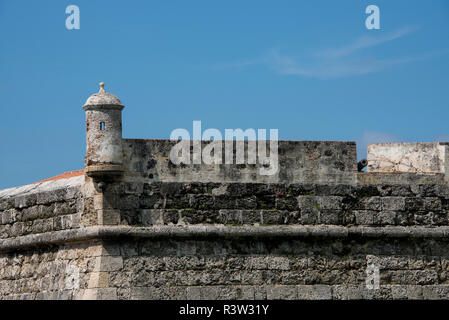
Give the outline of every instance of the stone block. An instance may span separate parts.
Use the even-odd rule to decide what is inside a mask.
[[[403,197],[383,197],[381,198],[382,206],[382,210],[402,211],[405,210],[405,198]]]
[[[297,294],[297,298],[300,300],[328,300],[332,299],[332,287],[328,285],[298,285],[296,286]]]
[[[267,299],[270,300],[293,300],[297,299],[297,293],[296,286],[290,285],[266,285]]]
[[[89,275],[88,289],[97,288],[105,288],[109,287],[109,273],[107,272],[92,272]]]
[[[101,257],[96,257],[96,263],[94,271],[97,272],[103,272],[118,271],[122,269],[123,267],[123,258],[120,256],[99,256]]]
[[[288,211],[282,210],[263,210],[259,211],[253,211],[253,215],[254,217],[253,222],[256,223],[260,223],[265,225],[270,224],[270,225],[283,224],[287,224],[289,220],[290,216]]]
[[[353,212],[355,219],[355,223],[358,225],[372,225],[374,224],[374,220],[376,213],[375,211],[369,210],[354,210]]]
[[[164,210],[162,209],[142,209],[140,215],[140,217],[141,221],[144,226],[163,225],[164,223]]]
[[[16,217],[16,213],[14,209],[10,209],[10,210],[3,211],[0,215],[1,220],[1,224],[5,225],[6,224],[11,224],[17,221]]]
[[[368,172],[394,172],[417,173],[445,173],[447,145],[437,142],[433,143],[390,143],[368,144],[367,148]]]
[[[340,300],[358,300],[363,299],[363,292],[367,289],[363,286],[355,285],[336,285],[332,287],[332,289],[333,299]]]
[[[88,289],[84,290],[83,300],[116,300],[118,299],[117,294],[117,289],[115,288],[95,288],[93,289]]]
[[[36,194],[33,194],[29,195],[19,196],[14,199],[14,207],[17,208],[21,209],[27,207],[32,206],[36,204],[37,198]]]
[[[102,225],[119,225],[121,221],[121,219],[120,210],[99,210],[99,224]]]
[[[441,284],[439,285],[435,285],[423,286],[422,289],[423,299],[430,300],[447,300],[449,297],[449,285],[445,285]]]

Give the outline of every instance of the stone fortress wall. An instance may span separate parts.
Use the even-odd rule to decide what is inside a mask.
[[[102,88],[99,93],[89,98],[85,105],[88,135],[84,175],[0,191],[0,299],[449,299],[449,198],[447,145],[443,143],[401,144],[377,144],[368,146],[368,166],[366,172],[357,172],[356,145],[352,142],[279,141],[279,171],[273,176],[257,175],[258,164],[200,165],[174,165],[168,157],[174,141],[124,139],[119,144],[117,138],[121,133],[121,102]],[[115,148],[107,147],[111,140]]]

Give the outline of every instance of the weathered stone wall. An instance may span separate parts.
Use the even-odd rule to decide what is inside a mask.
[[[253,232],[267,227],[228,227],[218,232],[211,230],[190,230],[183,227],[172,227],[172,229],[115,227],[93,230],[89,227],[90,234],[81,232],[76,237],[70,238],[67,230],[54,233],[67,233],[57,240],[67,243],[42,245],[35,249],[19,249],[0,253],[0,299],[7,299],[447,299],[449,292],[449,279],[448,228],[436,229],[442,231],[438,237],[429,233],[386,232],[382,235],[373,231],[345,233],[310,227],[296,233],[281,232],[276,227],[263,235]],[[380,269],[380,285],[378,289],[369,289],[366,284],[368,267],[373,265]],[[91,240],[95,237],[104,237],[103,241]],[[173,231],[184,228],[184,234]]]
[[[123,260],[123,267],[109,273],[109,285],[117,290],[118,299],[338,299],[447,299],[449,294],[449,259],[446,241],[429,241],[402,239],[380,239],[376,240],[315,238],[290,240],[280,238],[254,239],[235,239],[180,240],[172,239],[130,241],[111,244],[120,249],[120,255]],[[372,291],[366,287],[367,265],[373,263],[380,268],[380,288]]]
[[[368,166],[366,174],[357,172],[356,146],[354,142],[309,141],[243,142],[244,159],[237,161],[237,142],[222,142],[221,147],[211,148],[217,141],[185,141],[191,153],[189,163],[174,164],[169,153],[179,141],[122,139],[121,111],[123,106],[117,97],[105,92],[103,82],[99,93],[92,95],[85,103],[87,144],[84,176],[49,181],[0,191],[0,299],[449,299],[449,143],[368,145]],[[211,150],[222,158],[205,165],[200,156],[211,157]],[[226,153],[232,149],[233,158],[230,165]],[[274,169],[272,176],[262,174],[270,168]],[[258,150],[264,150],[265,154],[259,158]]]
[[[259,174],[259,170],[263,165],[258,160],[256,164],[233,164],[193,164],[193,154],[191,158],[191,164],[174,165],[170,160],[170,150],[177,142],[166,140],[151,140],[123,139],[125,179],[129,181],[154,182],[221,182],[286,183],[316,183],[335,184],[340,183],[351,184],[355,183],[357,167],[355,142],[297,141],[279,141],[278,148],[278,156],[279,170],[276,174],[268,176]],[[245,159],[247,159],[248,141],[245,141]],[[225,149],[223,144],[222,156],[225,163]],[[209,142],[202,141],[202,150]],[[233,154],[236,155],[236,143],[234,142]],[[268,142],[266,146],[268,155],[270,147]]]
[[[356,173],[355,144],[328,142],[279,142],[279,173],[273,177],[257,175],[257,165],[171,165],[167,155],[174,142],[154,140],[124,140],[124,172],[122,176],[81,177],[0,191],[0,299],[319,299],[449,299],[449,190],[445,172],[423,173]],[[379,288],[369,288],[367,281],[372,267],[379,269]]]
[[[0,252],[0,299],[41,300],[99,299],[109,299],[116,298],[115,289],[101,288],[106,271],[110,271],[110,256],[101,241],[87,241],[82,243],[71,243],[56,245],[48,245],[33,249]]]
[[[431,143],[391,143],[369,144],[367,148],[367,155],[368,163],[367,172],[401,172],[424,173],[447,173],[449,157],[448,150],[448,143],[435,142]]]
[[[449,189],[437,174],[420,178],[420,184],[406,184],[410,177],[394,178],[395,184],[298,184],[167,182],[106,182],[101,191],[92,180],[81,186],[5,199],[1,202],[8,221],[10,211],[14,211],[15,223],[31,224],[30,233],[8,234],[0,244],[0,299],[282,299],[445,299],[449,297]],[[380,273],[380,289],[368,289],[366,284],[368,265],[375,265]],[[76,215],[79,222],[62,230],[55,222],[57,218]],[[96,226],[101,220],[95,219],[105,212],[115,212],[119,217],[110,220],[109,227]],[[33,229],[38,220],[53,219],[52,230]],[[50,211],[54,216],[43,218]],[[55,209],[68,207],[71,211]]]
[[[449,189],[446,184],[427,184],[409,185],[405,184],[361,185],[281,184],[225,183],[141,183],[109,183],[105,190],[105,197],[110,205],[120,209],[120,224],[138,226],[208,224],[243,225],[303,225],[380,226],[449,226]]]
[[[40,192],[20,194],[16,196],[9,196],[0,197],[0,239],[15,237],[31,234],[41,233],[76,228],[80,228],[80,221],[84,204],[81,186],[72,186]]]

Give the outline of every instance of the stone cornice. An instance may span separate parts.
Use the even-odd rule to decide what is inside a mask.
[[[187,238],[207,239],[220,238],[230,239],[241,238],[286,238],[295,239],[319,237],[320,238],[356,238],[379,239],[391,238],[426,239],[449,239],[449,227],[364,227],[356,226],[352,227],[336,226],[237,226],[212,225],[191,225],[187,226],[164,226],[142,227],[116,226],[98,226],[29,235],[0,240],[0,252],[27,249],[50,245],[62,245],[66,243],[125,238],[168,238],[172,239]]]

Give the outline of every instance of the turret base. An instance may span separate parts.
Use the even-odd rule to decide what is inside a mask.
[[[112,164],[100,164],[98,165],[90,165],[85,168],[85,174],[91,177],[120,176],[123,172],[123,168],[122,165]]]

